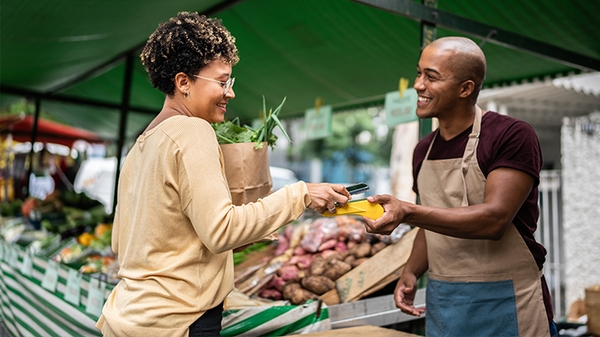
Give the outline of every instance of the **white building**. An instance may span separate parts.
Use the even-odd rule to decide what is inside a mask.
[[[527,121],[536,131],[542,147],[545,165],[540,186],[540,227],[537,233],[540,240],[548,250],[547,260],[544,271],[551,289],[557,319],[564,318],[571,303],[585,296],[585,288],[600,283],[600,209],[600,135],[600,73],[592,73],[501,88],[482,90],[478,104],[482,107]]]

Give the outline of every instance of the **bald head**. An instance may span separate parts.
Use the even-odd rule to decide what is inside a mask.
[[[446,60],[448,68],[454,75],[456,79],[460,82],[471,80],[475,83],[475,96],[476,98],[485,79],[486,71],[486,59],[484,53],[478,45],[470,39],[461,37],[445,37],[435,40],[425,48],[435,48],[438,53],[449,55]]]

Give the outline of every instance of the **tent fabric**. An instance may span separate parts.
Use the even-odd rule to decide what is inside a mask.
[[[72,147],[73,143],[78,140],[84,140],[91,143],[100,143],[105,142],[96,133],[86,130],[69,126],[40,118],[38,120],[36,142],[53,143]],[[33,129],[34,119],[32,116],[7,116],[0,118],[0,129],[3,139],[9,134],[12,134],[12,139],[19,142],[27,142],[31,141],[31,134]]]
[[[292,1],[254,0],[237,1],[149,0],[142,3],[130,0],[109,0],[98,2],[25,0],[1,2],[0,94],[0,103],[3,107],[16,97],[42,96],[42,106],[51,107],[50,113],[80,115],[78,126],[117,138],[119,118],[111,125],[96,123],[104,115],[119,114],[124,90],[125,55],[134,56],[133,77],[128,110],[145,117],[130,114],[125,137],[136,137],[145,122],[160,110],[165,96],[151,87],[138,56],[140,48],[159,23],[181,11],[196,11],[220,18],[236,38],[241,60],[234,68],[236,98],[228,106],[227,119],[238,117],[248,123],[258,117],[264,94],[268,106],[277,106],[284,96],[288,98],[280,116],[286,118],[300,116],[320,98],[335,110],[363,104],[381,103],[386,92],[397,90],[400,77],[413,81],[421,43],[420,21],[349,0],[314,0]],[[513,0],[497,1],[437,0],[437,9],[551,46],[573,52],[595,61],[600,60],[600,30],[593,29],[600,11],[600,1],[576,0]],[[581,72],[583,68],[560,62],[544,56],[543,50],[533,53],[517,49],[474,34],[468,34],[468,24],[459,22],[456,29],[437,27],[437,37],[462,34],[482,44],[488,60],[488,72],[485,86],[489,87]],[[107,108],[64,101],[50,101],[53,95],[105,103]],[[411,0],[394,0],[403,4]]]

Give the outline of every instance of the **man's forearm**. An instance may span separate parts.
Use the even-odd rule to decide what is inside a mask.
[[[414,241],[410,256],[408,260],[404,269],[404,273],[411,273],[415,275],[417,279],[423,275],[427,271],[428,267],[428,262],[426,242],[425,234],[423,229],[419,229]]]

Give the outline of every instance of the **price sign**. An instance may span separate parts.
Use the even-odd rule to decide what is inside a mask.
[[[307,139],[318,139],[327,137],[332,135],[332,110],[331,106],[322,106],[317,110],[313,108],[306,110],[305,115],[305,124],[307,135],[306,133]]]
[[[102,309],[104,302],[104,295],[106,287],[106,283],[99,280],[93,277],[90,282],[88,293],[86,308],[86,313],[94,315],[98,317],[101,315]]]
[[[70,268],[67,282],[65,294],[65,300],[75,305],[75,306],[79,306],[80,302],[81,282],[82,274],[77,271]]]
[[[41,286],[51,292],[55,292],[57,287],[58,281],[58,267],[59,269],[58,263],[52,260],[51,259],[48,263]]]
[[[418,120],[418,116],[416,115],[416,111],[418,96],[415,89],[410,88],[404,91],[401,98],[398,91],[391,92],[387,94],[385,100],[386,122],[387,126],[395,126],[399,124]]]
[[[5,260],[5,243],[4,241],[0,241],[0,260]]]
[[[33,263],[31,250],[27,250],[25,253],[22,263],[21,268],[21,274],[25,276],[32,277],[33,271]]]
[[[10,248],[10,250],[8,262],[11,267],[17,269],[18,265],[18,262],[19,252],[18,248],[13,246],[13,247]]]

